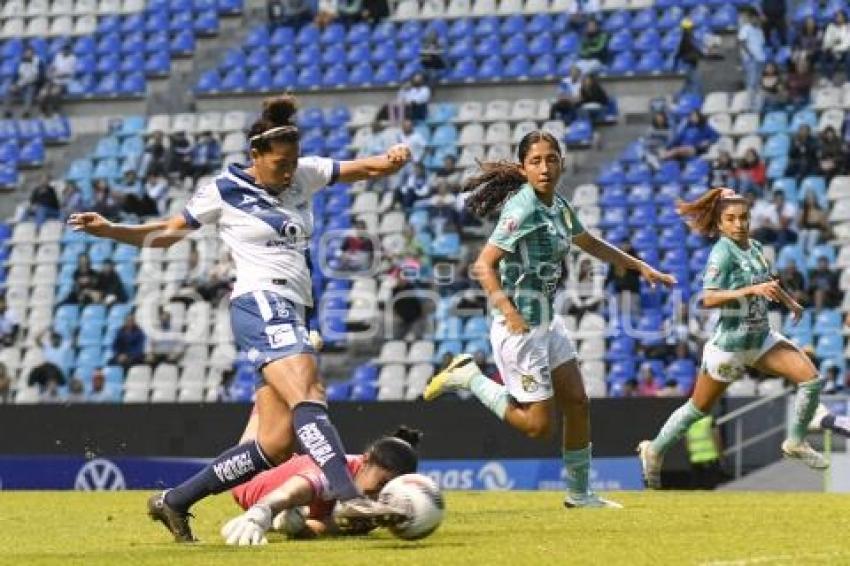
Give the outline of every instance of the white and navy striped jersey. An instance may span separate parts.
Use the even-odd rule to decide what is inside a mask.
[[[339,175],[339,163],[331,159],[316,157],[301,157],[298,163],[291,185],[276,197],[255,183],[254,179],[245,173],[244,166],[230,165],[211,181],[199,187],[183,211],[183,215],[190,227],[197,228],[204,224],[218,223],[218,230],[224,243],[229,247],[235,263],[236,277],[232,298],[254,291],[266,290],[277,293],[297,304],[312,306],[312,289],[309,269],[305,257],[313,230],[312,196],[316,191],[335,182]]]

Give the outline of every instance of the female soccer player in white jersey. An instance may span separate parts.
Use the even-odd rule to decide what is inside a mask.
[[[788,438],[782,443],[781,450],[787,457],[799,459],[812,468],[821,469],[828,467],[828,462],[805,441],[809,425],[817,408],[822,381],[818,379],[818,372],[806,354],[780,334],[770,329],[767,302],[782,302],[797,320],[804,310],[780,285],[763,253],[761,244],[749,237],[749,209],[747,201],[729,188],[716,188],[708,191],[692,203],[680,202],[676,207],[695,233],[710,237],[719,236],[711,251],[705,270],[703,304],[707,308],[720,308],[720,318],[712,338],[705,344],[700,372],[691,398],[670,416],[655,439],[642,441],[638,448],[646,487],[653,489],[660,488],[660,474],[665,452],[697,421],[706,415],[731,382],[743,376],[748,366],[767,374],[782,376],[797,384],[794,417]]]
[[[71,215],[69,222],[73,229],[137,246],[169,247],[201,225],[217,223],[222,240],[228,245],[235,261],[237,275],[230,306],[233,333],[238,348],[252,360],[258,372],[256,402],[260,422],[256,440],[228,449],[198,474],[177,487],[153,496],[148,503],[149,514],[168,528],[179,543],[195,541],[188,520],[190,507],[204,497],[231,489],[290,457],[297,444],[320,466],[335,498],[341,502],[336,511],[342,519],[390,513],[386,507],[362,496],[352,480],[338,433],[328,418],[324,387],[318,378],[316,357],[305,326],[304,309],[312,306],[311,283],[305,256],[313,228],[312,194],[328,185],[386,176],[397,172],[410,158],[410,150],[404,145],[393,146],[383,155],[343,162],[317,157],[299,157],[299,131],[293,121],[296,110],[295,97],[283,96],[266,100],[262,114],[249,130],[251,166],[228,165],[213,181],[199,187],[181,214],[165,220],[134,226],[115,224],[92,212]]]
[[[476,215],[484,217],[501,208],[498,225],[477,259],[476,274],[496,312],[489,334],[496,363],[505,382],[504,387],[487,378],[467,354],[456,357],[446,369],[430,380],[423,397],[429,401],[449,390],[468,389],[498,417],[532,438],[547,437],[553,429],[553,410],[557,408],[564,415],[563,452],[568,488],[566,507],[621,507],[597,496],[590,488],[588,478],[591,458],[589,406],[574,346],[561,319],[552,315],[554,296],[562,277],[564,260],[573,244],[593,256],[623,268],[637,271],[651,283],[673,284],[676,280],[586,232],[568,202],[555,191],[563,170],[563,159],[558,141],[548,132],[534,131],[524,136],[518,147],[519,163],[487,163],[482,165],[482,174],[465,183],[465,191],[472,191],[466,204]]]

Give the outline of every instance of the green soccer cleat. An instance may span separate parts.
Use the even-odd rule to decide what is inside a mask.
[[[455,357],[449,365],[442,371],[430,379],[423,393],[424,400],[430,401],[450,391],[469,390],[471,379],[475,376],[481,374],[481,370],[473,360],[472,355],[464,354]]]

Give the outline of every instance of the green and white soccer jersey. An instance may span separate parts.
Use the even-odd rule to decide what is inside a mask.
[[[527,323],[532,326],[538,326],[546,319],[552,319],[552,307],[556,288],[562,277],[564,260],[570,249],[572,238],[584,232],[584,228],[572,208],[564,198],[556,194],[552,207],[547,207],[537,196],[533,188],[527,183],[512,197],[504,205],[496,228],[488,241],[508,253],[500,263],[501,285]]]
[[[767,302],[766,298],[750,296],[721,307],[720,318],[714,334],[703,350],[702,370],[715,380],[728,383],[741,378],[748,367],[755,365],[761,357],[779,343],[787,341],[782,335],[770,329],[767,314]],[[745,250],[723,236],[715,245],[709,257],[704,280],[704,289],[732,290],[768,281],[773,277],[769,265],[758,242],[751,240],[749,248]]]
[[[751,240],[748,249],[743,249],[726,237],[721,237],[712,249],[706,266],[703,289],[733,290],[769,281],[773,278],[770,266],[763,253],[761,243]],[[719,321],[710,343],[722,350],[731,352],[760,349],[770,332],[767,299],[759,296],[747,296],[736,302],[731,302],[722,306]]]

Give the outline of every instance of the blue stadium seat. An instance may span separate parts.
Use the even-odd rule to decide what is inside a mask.
[[[475,32],[475,25],[472,19],[466,18],[460,18],[455,20],[449,25],[448,32],[448,37],[454,40],[458,40],[463,38],[472,37]],[[374,40],[374,33],[373,35],[373,42]]]
[[[374,79],[375,83],[382,85],[389,85],[398,83],[400,80],[400,75],[398,67],[395,61],[390,60],[382,63],[380,65],[375,73]]]
[[[661,37],[657,30],[653,28],[643,30],[634,41],[634,48],[641,52],[662,51],[661,41]]]
[[[371,30],[369,25],[364,22],[359,22],[354,24],[345,32],[344,27],[343,30],[345,33],[345,41],[349,46],[355,44],[368,43],[371,35]],[[412,39],[416,36],[415,31],[412,35],[410,32],[410,28],[403,25],[402,28],[408,30],[405,36],[400,40],[405,41]],[[417,26],[421,29],[421,24]],[[322,38],[324,41],[324,34]]]
[[[612,33],[618,30],[625,29],[629,27],[631,19],[631,13],[627,10],[615,10],[608,16],[602,24],[602,29],[607,32]]]
[[[38,166],[44,163],[45,157],[45,150],[44,141],[40,138],[39,138],[28,141],[21,149],[18,157],[20,164],[27,166]]]
[[[711,28],[715,30],[727,30],[735,28],[737,26],[738,16],[736,8],[733,4],[724,4],[715,10],[711,17],[710,22]]]
[[[225,52],[220,65],[221,70],[227,70],[244,67],[246,64],[246,54],[241,48],[230,48]]]
[[[838,333],[832,332],[827,334],[822,335],[817,338],[815,353],[816,357],[821,359],[834,358],[843,358],[844,347],[843,336]]]
[[[630,21],[629,26],[632,30],[639,31],[655,26],[658,17],[655,10],[652,8],[646,8],[636,12]]]
[[[607,376],[607,380],[610,382],[623,382],[635,377],[635,362],[632,360],[617,360],[610,364]]]
[[[611,185],[603,187],[599,204],[603,207],[624,207],[628,204],[627,195],[627,191],[623,185]]]
[[[200,77],[196,86],[196,91],[203,93],[212,93],[221,90],[221,78],[217,70],[212,69],[203,72]]]
[[[424,34],[422,25],[419,21],[410,20],[402,22],[396,33],[396,39],[401,42],[418,41]],[[349,43],[358,43],[350,39],[349,39]],[[356,28],[358,24],[355,24],[352,28]],[[364,24],[368,32],[368,26]],[[431,23],[436,23],[433,19]]]
[[[372,43],[376,43],[395,40],[396,30],[395,24],[392,21],[384,20],[373,28],[371,39]]]
[[[802,124],[807,124],[814,131],[816,131],[818,119],[816,113],[810,109],[804,109],[795,113],[789,126],[789,131],[796,132]]]
[[[818,202],[823,208],[827,208],[826,182],[824,178],[819,176],[810,176],[803,179],[800,185],[798,198],[800,201],[804,200],[806,193],[810,191],[815,193]],[[789,200],[793,200],[793,195],[786,195]]]
[[[288,66],[278,69],[275,73],[272,79],[272,86],[277,89],[283,89],[285,90],[294,88],[296,86],[298,75],[296,66]]]
[[[173,33],[187,30],[194,31],[194,24],[193,26],[194,19],[193,14],[189,11],[181,10],[183,11],[174,11],[172,7],[172,12],[168,27],[169,31]]]
[[[786,112],[782,111],[774,111],[766,114],[759,129],[759,133],[763,135],[783,134],[788,132],[788,116]]]
[[[227,72],[221,84],[221,89],[224,91],[231,91],[240,92],[245,90],[247,81],[247,78],[245,70],[237,67]]]
[[[500,31],[503,36],[519,36],[525,34],[525,20],[523,16],[518,14],[515,14],[502,19]]]
[[[487,38],[493,36],[499,37],[500,21],[496,16],[484,16],[486,17],[479,18],[475,24],[474,31],[474,36],[481,38]]]
[[[459,81],[472,81],[476,76],[477,71],[475,59],[471,57],[466,57],[456,62],[450,73],[450,77],[454,80]]]
[[[489,326],[486,318],[481,316],[474,316],[467,319],[464,325],[463,335],[463,339],[468,340],[483,338],[486,338],[489,334]]]
[[[348,400],[351,393],[352,388],[351,384],[342,382],[332,382],[327,385],[326,394],[328,401],[344,401]]]
[[[254,91],[258,91],[262,92],[271,90],[272,86],[272,75],[269,67],[260,67],[252,71],[248,78],[247,85],[247,90]]]
[[[556,63],[554,55],[550,53],[547,53],[537,56],[532,55],[534,62],[531,67],[528,74],[532,77],[537,78],[554,78],[556,75]]]
[[[624,51],[618,53],[615,55],[611,64],[608,69],[608,73],[612,75],[626,75],[634,72],[636,63],[633,53],[630,51]]]
[[[461,249],[460,242],[460,236],[456,233],[444,233],[435,237],[431,250],[432,257],[440,257],[450,259],[459,259]]]
[[[378,390],[377,385],[358,383],[353,386],[351,390],[350,397],[350,401],[377,401]]]
[[[88,345],[80,348],[75,360],[74,365],[76,367],[86,366],[95,367],[100,365],[102,356],[102,352],[99,344],[95,345]]]
[[[609,41],[608,48],[610,52],[619,54],[623,52],[630,52],[633,48],[633,40],[631,32],[627,29],[621,29],[615,32],[614,32]]]
[[[798,245],[787,245],[780,249],[780,250],[775,263],[777,269],[782,270],[792,261],[796,264],[798,270],[804,270],[807,263],[805,257],[803,250]]]
[[[555,43],[554,52],[557,55],[571,55],[577,53],[580,45],[580,41],[579,36],[575,33],[568,33],[558,36]]]
[[[92,177],[96,179],[104,179],[111,180],[120,176],[120,173],[117,160],[115,159],[105,159],[100,161],[99,161],[93,172]]]
[[[542,34],[548,34],[554,30],[554,22],[550,14],[540,13],[533,15],[526,25],[525,30],[526,35],[533,36],[538,36]]]
[[[237,15],[242,13],[243,9],[243,0],[217,0],[218,8],[218,13],[222,15]]]
[[[471,340],[465,343],[463,349],[463,353],[474,355],[479,352],[483,352],[485,356],[489,356],[492,352],[492,347],[490,342],[488,339],[478,338],[480,339]]]
[[[787,156],[790,148],[790,138],[787,134],[779,133],[770,136],[764,145],[762,155],[766,159],[770,159]]]
[[[125,54],[120,60],[120,64],[118,69],[122,74],[145,69],[145,54],[141,52]]]
[[[294,44],[295,40],[295,31],[290,27],[281,26],[274,29],[269,40],[269,44],[273,46],[286,46]]]
[[[564,140],[568,147],[589,147],[593,141],[593,127],[589,119],[580,118],[573,121],[568,127]]]
[[[634,356],[634,341],[631,337],[625,336],[619,336],[609,341],[605,356],[606,361],[612,361],[619,360],[626,361],[633,360]]]
[[[207,11],[202,11],[198,13],[194,22],[194,31],[197,36],[213,36],[218,34],[219,30],[219,20],[218,16],[215,12]]]
[[[10,140],[0,144],[0,162],[10,164],[16,165],[20,158],[20,149],[16,140]]]
[[[691,159],[686,164],[682,172],[681,178],[683,183],[695,185],[700,184],[704,184],[708,177],[710,166],[707,161],[700,159]],[[698,189],[702,192],[702,188]]]
[[[368,44],[360,44],[347,49],[346,62],[352,65],[367,63],[371,57],[371,51]]]
[[[640,184],[633,185],[628,189],[627,202],[628,204],[633,206],[638,205],[649,205],[653,204],[653,187],[647,181]]]
[[[440,363],[447,352],[453,356],[457,355],[463,352],[463,343],[459,340],[445,340],[440,342],[435,353],[434,360],[436,363]]]
[[[813,326],[813,331],[816,336],[827,334],[835,334],[840,336],[843,328],[843,318],[842,314],[839,310],[831,309],[825,309],[816,315]]]
[[[772,181],[779,178],[783,177],[788,166],[788,157],[777,157],[769,161],[766,173],[767,178]]]

